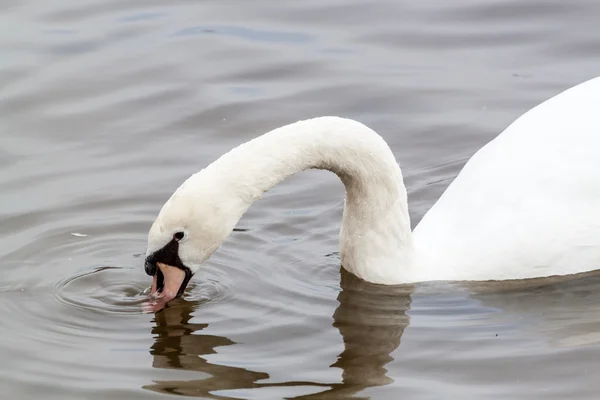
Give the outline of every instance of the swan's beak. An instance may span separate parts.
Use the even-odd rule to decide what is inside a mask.
[[[156,298],[160,298],[165,300],[165,302],[172,300],[178,296],[186,275],[184,270],[158,262],[156,274],[153,276],[152,295]]]
[[[173,266],[168,265],[163,263],[157,262],[153,277],[153,281],[151,290],[152,304],[152,311],[158,311],[166,306],[168,302],[182,295],[192,275],[190,271]]]

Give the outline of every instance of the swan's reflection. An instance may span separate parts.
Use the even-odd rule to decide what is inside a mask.
[[[189,381],[158,381],[144,388],[165,393],[219,399],[229,398],[222,391],[239,389],[280,388],[282,397],[300,399],[361,398],[360,394],[364,389],[389,384],[392,380],[387,374],[386,365],[392,361],[392,353],[398,347],[405,328],[409,325],[408,311],[416,289],[411,285],[390,287],[368,284],[341,270],[341,291],[338,296],[339,305],[333,315],[333,326],[338,329],[342,337],[344,348],[330,367],[342,369],[342,382],[308,382],[304,381],[268,382],[269,374],[265,371],[252,371],[247,369],[209,363],[203,356],[217,352],[217,347],[235,345],[233,341],[225,337],[200,333],[208,324],[192,323],[192,314],[199,304],[184,302],[156,314],[156,325],[152,330],[156,338],[151,350],[154,368],[198,371],[198,379]],[[531,333],[550,348],[569,346],[581,346],[600,343],[600,274],[596,272],[574,277],[507,282],[498,282],[434,286],[434,293],[447,290],[455,294],[466,290],[467,296],[461,306],[474,302],[480,307],[494,308],[502,312],[486,313],[484,318],[477,318],[475,325],[471,314],[454,314],[457,322],[469,330],[476,329],[476,325],[486,326],[500,322],[515,332]],[[294,397],[288,396],[291,386],[310,394]],[[443,303],[438,311],[441,315],[448,312]],[[417,318],[421,311],[422,305],[414,306]],[[422,285],[417,290],[422,294],[427,291]],[[318,366],[326,370],[328,365]]]
[[[551,347],[559,347],[582,346],[600,343],[600,283],[600,271],[594,271],[561,278],[545,278],[489,284],[471,284],[466,286],[471,293],[470,297],[487,307],[493,307],[502,311],[494,318],[512,321],[520,321],[523,331],[532,333]]]
[[[197,334],[209,325],[207,324],[190,322],[192,318],[192,313],[199,304],[182,301],[174,307],[164,309],[155,315],[156,326],[151,330],[156,339],[150,350],[153,357],[153,367],[164,369],[179,369],[202,372],[207,374],[206,379],[195,381],[159,381],[143,388],[165,393],[204,397],[217,399],[223,397],[210,395],[210,391],[250,387],[258,380],[268,378],[268,374],[250,371],[242,368],[229,367],[209,363],[200,356],[215,353],[215,347],[231,345],[235,343],[226,337]]]
[[[308,388],[313,387],[312,394],[295,397],[305,399],[319,399],[349,397],[368,387],[384,385],[392,381],[386,374],[385,365],[393,360],[391,353],[399,346],[402,333],[410,322],[406,314],[411,302],[412,286],[386,287],[367,283],[342,270],[341,286],[342,290],[338,296],[339,305],[333,315],[333,324],[341,333],[345,348],[331,367],[342,368],[342,382],[322,383],[299,381],[292,381],[276,383],[258,382],[269,378],[268,373],[210,363],[201,356],[217,352],[216,347],[234,345],[233,341],[225,337],[200,334],[207,324],[191,323],[192,315],[198,304],[183,301],[156,314],[156,325],[151,332],[155,335],[155,342],[151,348],[153,367],[164,369],[179,369],[198,372],[203,375],[198,380],[186,381],[156,381],[144,389],[165,393],[217,399],[230,398],[217,391],[239,389],[301,387]],[[283,393],[281,397],[290,398]]]
[[[368,387],[385,385],[393,381],[386,374],[385,365],[393,360],[391,353],[399,346],[402,335],[409,323],[409,318],[405,313],[410,309],[411,295],[414,289],[413,285],[394,286],[374,285],[363,281],[342,269],[341,274],[341,284],[342,290],[338,296],[339,305],[333,315],[334,321],[333,325],[338,328],[344,342],[344,350],[339,356],[337,362],[332,365],[342,369],[342,384],[331,389],[331,392],[343,392],[347,395],[360,391]]]

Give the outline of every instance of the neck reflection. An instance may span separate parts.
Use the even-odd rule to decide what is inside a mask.
[[[203,356],[217,353],[217,347],[236,345],[234,341],[226,337],[200,333],[209,325],[205,323],[194,323],[194,312],[200,304],[179,300],[176,305],[167,308],[155,314],[155,325],[151,331],[156,340],[150,349],[154,368],[196,371],[200,375],[197,380],[179,381],[156,381],[143,387],[154,392],[218,399],[238,398],[218,392],[230,390],[270,388],[275,391],[279,387],[284,398],[318,399],[345,396],[352,396],[366,388],[385,385],[393,381],[387,375],[386,365],[393,360],[391,353],[399,346],[404,329],[409,325],[409,318],[406,313],[411,303],[412,286],[383,286],[370,284],[341,269],[341,290],[337,298],[339,305],[333,315],[333,326],[339,330],[345,347],[331,367],[342,369],[342,381],[329,383],[299,381],[263,382],[271,377],[267,372],[253,371],[243,368],[209,363]],[[297,396],[299,390],[293,390],[297,397],[290,397],[287,388],[296,387],[312,394]]]

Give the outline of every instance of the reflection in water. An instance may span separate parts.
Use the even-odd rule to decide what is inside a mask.
[[[270,378],[268,373],[209,363],[202,355],[217,353],[216,347],[234,345],[233,341],[225,337],[199,334],[208,324],[190,322],[193,313],[199,304],[183,301],[156,314],[155,318],[156,326],[151,330],[156,339],[150,351],[153,356],[153,367],[164,369],[178,369],[202,373],[207,376],[191,381],[157,381],[143,388],[163,393],[219,399],[232,398],[211,392],[238,389],[301,387],[313,387],[319,392],[294,398],[319,399],[350,397],[368,387],[385,385],[393,381],[386,374],[385,365],[393,360],[391,353],[399,346],[402,333],[409,323],[409,318],[406,314],[411,302],[412,286],[391,287],[369,284],[342,270],[341,291],[338,297],[339,305],[333,315],[333,324],[341,333],[345,348],[331,367],[342,368],[342,381],[330,384],[301,381],[291,381],[275,383],[258,382]]]
[[[334,366],[342,369],[343,383],[332,388],[329,392],[335,392],[336,397],[343,394],[348,396],[369,387],[385,385],[393,381],[386,374],[385,365],[394,360],[390,354],[400,345],[401,336],[409,324],[409,318],[406,314],[411,305],[411,294],[414,289],[412,285],[394,286],[373,285],[359,279],[342,269],[341,282],[342,290],[337,298],[340,304],[334,313],[334,326],[339,330],[344,342],[344,349]],[[321,398],[317,395],[313,398]]]
[[[533,334],[553,347],[561,347],[582,346],[600,343],[600,294],[597,289],[600,284],[600,270],[561,278],[537,279],[519,282],[509,285],[505,283],[495,283],[495,287],[480,285],[471,285],[470,291],[478,291],[471,294],[471,298],[480,302],[487,307],[493,307],[503,311],[494,318],[510,321],[521,321],[525,330]]]
[[[208,324],[190,322],[192,318],[192,313],[199,304],[182,301],[174,307],[167,308],[156,314],[156,325],[151,332],[157,336],[150,352],[153,356],[153,367],[165,369],[179,369],[202,372],[210,375],[205,379],[190,381],[159,381],[144,388],[163,393],[205,397],[218,399],[224,397],[210,395],[211,391],[220,390],[256,387],[255,381],[268,378],[268,374],[260,372],[254,372],[245,369],[218,365],[210,363],[200,356],[216,353],[215,347],[232,345],[236,343],[225,337],[210,335],[201,335],[197,333],[206,328]]]

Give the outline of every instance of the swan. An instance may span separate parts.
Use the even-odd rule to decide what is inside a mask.
[[[434,281],[477,281],[522,279],[575,274],[600,268],[600,77],[568,89],[528,111],[472,156],[455,179],[412,231],[403,176],[394,155],[382,137],[360,122],[332,116],[318,117],[282,126],[236,147],[184,181],[163,206],[149,231],[145,264],[145,272],[153,277],[152,291],[154,298],[167,302],[181,295],[190,279],[228,236],[246,210],[265,193],[287,177],[307,169],[324,169],[335,173],[345,185],[345,202],[339,240],[341,263],[346,270],[368,282],[390,285]]]

